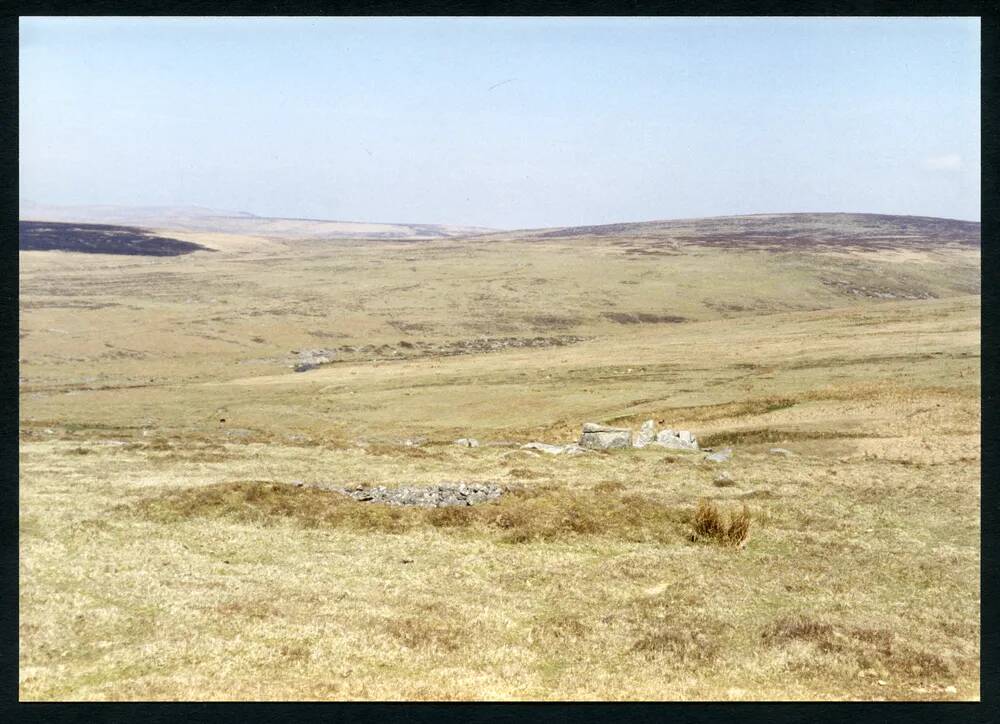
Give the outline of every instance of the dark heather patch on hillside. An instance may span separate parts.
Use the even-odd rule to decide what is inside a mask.
[[[618,245],[631,245],[623,250],[629,254],[645,254],[676,251],[678,244],[740,249],[753,248],[775,251],[832,248],[841,249],[858,248],[876,250],[911,249],[927,250],[948,246],[977,248],[981,246],[981,223],[939,218],[861,214],[790,214],[629,223],[561,228],[534,234],[532,238],[619,237]]]
[[[581,318],[549,314],[543,314],[527,318],[534,328],[542,329],[565,330],[576,326],[582,322]]]
[[[198,244],[156,235],[137,227],[92,224],[19,221],[19,249],[26,251],[60,251],[99,254],[158,256],[176,256],[199,251],[215,251]]]
[[[390,345],[366,345],[358,347],[349,345],[337,347],[336,351],[343,355],[359,355],[382,358],[410,356],[453,356],[504,351],[512,349],[559,347],[580,343],[591,338],[574,335],[558,335],[560,336],[512,337],[482,337],[471,339],[437,343],[420,340],[408,341],[406,345],[401,345],[406,352],[402,353]]]
[[[605,318],[619,324],[645,324],[668,323],[681,323],[688,320],[683,317],[672,315],[664,315],[640,312],[635,313],[613,312],[608,312],[601,315]]]
[[[590,235],[603,236],[620,235],[641,232],[647,224],[641,223],[619,223],[603,225],[570,227],[545,232],[538,234],[538,238],[555,238]]]

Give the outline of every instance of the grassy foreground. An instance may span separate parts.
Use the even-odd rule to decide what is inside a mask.
[[[354,308],[295,316],[350,283],[329,269],[368,264],[367,250],[271,259],[307,275],[267,276],[252,256],[157,262],[92,260],[86,281],[76,266],[23,254],[20,530],[20,692],[22,700],[109,699],[979,699],[980,569],[979,299],[975,295],[901,302],[811,297],[807,309],[790,309],[808,272],[798,267],[760,291],[733,287],[729,299],[744,312],[715,313],[695,295],[670,308],[688,323],[619,324],[600,315],[601,304],[632,315],[650,298],[609,295],[591,309],[576,283],[638,288],[653,261],[587,255],[571,277],[557,274],[556,251],[524,249],[562,307],[575,298],[580,314],[550,310],[545,322],[588,340],[555,347],[445,356],[399,345],[404,312],[435,345],[463,338],[505,291],[484,272],[454,291],[472,312],[456,319],[441,285],[472,256],[499,266],[501,258],[477,247],[454,257],[435,247],[413,265],[422,289],[356,295]],[[704,444],[733,446],[733,460],[719,466],[677,451],[645,449],[562,458],[519,449],[516,443],[569,441],[586,419],[635,425],[648,417],[694,432]],[[461,510],[390,509],[356,502],[297,483],[429,485],[458,480],[498,482],[512,489],[499,502]],[[273,360],[325,328],[349,346],[393,341],[401,359],[353,357],[302,375]],[[725,519],[749,511],[749,537],[743,547],[692,536],[698,505],[712,502]],[[503,306],[510,335],[529,334],[536,304]],[[677,280],[720,260],[681,258]],[[753,256],[747,274],[765,277],[777,260]],[[281,298],[290,317],[251,315]],[[479,449],[452,445],[461,434],[480,438]],[[656,299],[674,290],[653,284],[644,288]],[[206,296],[197,313],[180,298]],[[256,285],[254,295],[237,295],[242,282]]]

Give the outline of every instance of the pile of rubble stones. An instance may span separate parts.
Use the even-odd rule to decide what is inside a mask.
[[[499,486],[487,483],[461,483],[445,483],[424,487],[403,487],[391,488],[384,486],[367,487],[359,485],[324,489],[344,494],[358,501],[380,503],[401,506],[434,507],[467,506],[499,499],[504,490]]]
[[[333,362],[336,356],[336,352],[332,350],[320,349],[312,350],[293,350],[292,353],[295,357],[289,366],[296,372],[304,372],[318,368],[319,366]]]

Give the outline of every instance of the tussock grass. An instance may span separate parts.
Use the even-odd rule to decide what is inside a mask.
[[[725,541],[730,545],[739,547],[745,545],[749,537],[751,518],[748,508],[744,504],[740,510],[732,515],[726,530]]]
[[[704,632],[674,625],[668,625],[655,632],[641,638],[633,644],[631,651],[641,653],[647,660],[660,656],[687,664],[705,664],[717,659],[721,646],[717,639]]]
[[[629,651],[645,662],[662,662],[692,670],[711,666],[726,655],[727,649],[732,646],[730,626],[718,618],[711,604],[711,596],[691,585],[680,585],[668,591],[635,599],[626,606],[624,618],[633,636]]]
[[[87,455],[94,454],[94,450],[87,448],[81,446],[81,447],[70,448],[63,453],[66,455]]]
[[[940,651],[931,651],[901,642],[895,632],[889,629],[867,626],[849,626],[801,615],[775,619],[761,631],[761,640],[770,647],[787,647],[797,642],[807,642],[819,654],[851,659],[858,668],[884,674],[893,673],[919,679],[930,679],[954,675],[975,666],[975,661],[966,656]]]
[[[514,467],[509,470],[509,473],[512,477],[522,479],[535,479],[552,477],[547,473],[534,471],[526,468],[522,468]]]
[[[275,606],[265,601],[255,600],[234,599],[220,604],[215,607],[216,612],[227,618],[236,618],[260,620],[265,620],[275,617],[279,612]]]
[[[728,516],[722,513],[716,505],[705,499],[701,499],[692,517],[691,524],[693,531],[693,540],[709,541],[727,546],[744,547],[749,537],[751,518],[748,508],[744,505],[740,510]]]
[[[456,613],[444,604],[421,604],[414,612],[388,618],[379,626],[397,642],[407,649],[426,650],[433,652],[454,652],[473,643],[475,639],[475,633],[473,629],[456,620]]]
[[[626,489],[625,485],[619,481],[604,481],[594,486],[593,490],[598,493],[610,493],[619,492]]]
[[[463,507],[425,508],[359,502],[338,493],[266,481],[242,481],[217,484],[164,493],[128,506],[130,512],[161,522],[172,522],[199,517],[222,518],[268,526],[287,521],[305,528],[340,528],[396,534],[423,528],[450,530],[474,529],[492,531],[500,542],[519,543],[554,540],[574,536],[613,536],[619,540],[669,542],[680,542],[686,516],[683,511],[639,495],[622,493],[620,489],[600,491],[588,490],[577,491],[551,487],[509,489],[498,501]]]
[[[797,617],[783,618],[774,621],[765,628],[761,635],[764,642],[770,644],[780,644],[795,640],[823,641],[829,638],[834,632],[834,625],[802,616]]]
[[[422,617],[406,617],[391,621],[386,627],[390,634],[408,648],[419,648],[442,649],[446,651],[456,651],[463,642],[468,640],[469,633],[456,626],[431,622]]]
[[[404,511],[386,506],[370,506],[350,505],[350,498],[332,493],[261,480],[223,483],[177,491],[171,491],[123,508],[159,522],[174,522],[195,518],[221,518],[270,526],[284,520],[291,520],[306,528],[343,525],[348,527],[380,529],[395,532],[403,529],[400,517]]]
[[[701,500],[695,512],[692,523],[696,535],[703,538],[720,540],[725,537],[726,526],[723,518],[717,507],[707,501]]]
[[[441,459],[445,456],[441,450],[430,450],[420,446],[414,445],[410,445],[379,443],[373,443],[364,448],[366,454],[380,456],[396,457],[401,456],[414,458],[435,459]]]

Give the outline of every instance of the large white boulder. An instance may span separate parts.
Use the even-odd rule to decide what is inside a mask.
[[[696,438],[688,431],[674,431],[667,429],[658,433],[655,440],[651,444],[671,449],[677,449],[698,450],[699,448]]]
[[[653,420],[647,420],[641,426],[633,441],[633,446],[637,448],[643,448],[655,441],[656,435],[655,424]]]
[[[583,431],[579,441],[580,447],[598,450],[632,448],[632,433],[630,429],[609,427],[595,423],[586,423],[583,427]]]

